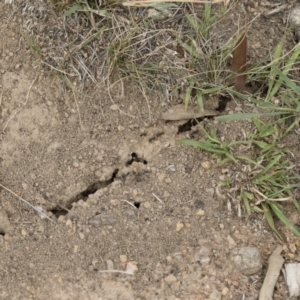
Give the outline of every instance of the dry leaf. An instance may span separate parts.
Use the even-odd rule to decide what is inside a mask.
[[[246,82],[246,74],[242,74],[246,71],[247,55],[247,30],[245,30],[245,31],[240,38],[237,43],[235,48],[232,53],[233,57],[232,65],[230,70],[234,73],[238,74],[241,73],[241,75],[239,75],[233,79],[234,86],[235,90],[240,91],[242,90]]]
[[[164,120],[175,121],[193,119],[195,119],[207,116],[214,116],[219,114],[219,112],[214,110],[208,110],[204,109],[202,112],[198,106],[188,107],[186,108],[184,104],[180,104],[171,108],[160,117],[160,119]]]

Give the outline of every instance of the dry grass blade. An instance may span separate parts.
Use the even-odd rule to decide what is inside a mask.
[[[182,120],[195,119],[207,116],[214,116],[219,114],[219,112],[218,111],[210,110],[205,110],[207,109],[200,110],[199,106],[195,106],[186,108],[187,107],[183,104],[179,104],[171,108],[160,117],[160,119],[164,120],[173,121],[178,121]]]
[[[186,1],[182,0],[140,0],[136,1],[132,0],[134,1],[128,1],[121,3],[125,6],[146,6],[168,2],[183,2],[194,3],[211,4],[222,3],[226,3],[226,0],[190,0]]]
[[[19,196],[15,193],[6,187],[1,184],[0,183],[0,187],[1,187],[15,196],[20,200],[22,201],[38,212],[39,214],[45,218],[46,218],[52,222],[55,223],[55,222],[44,213],[36,207],[30,203],[26,200]]]
[[[245,31],[242,35],[238,41],[236,46],[233,51],[232,56],[233,54],[233,59],[230,71],[237,74],[241,74],[234,78],[232,83],[234,83],[234,87],[236,91],[241,91],[243,88],[246,82],[246,74],[243,73],[246,71],[247,55],[247,30],[245,30]]]

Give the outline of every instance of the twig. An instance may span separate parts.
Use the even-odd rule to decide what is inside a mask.
[[[268,12],[264,13],[265,18],[266,17],[270,17],[288,8],[288,5],[286,4],[284,4]]]
[[[27,101],[28,103],[29,96],[31,89],[37,78],[38,77],[36,77],[31,84],[27,93],[25,102],[24,103],[9,119],[3,129],[3,134],[5,131],[5,130],[7,127],[9,123],[17,114],[25,105],[26,107]]]
[[[164,204],[162,200],[156,195],[153,193],[151,194],[162,204]]]
[[[127,203],[133,207],[133,208],[137,209],[137,207],[135,206],[133,206],[135,205],[130,202],[126,200],[120,200],[123,201]]]
[[[26,200],[21,197],[6,187],[1,184],[0,183],[0,187],[1,187],[15,196],[20,200],[27,204],[28,205],[36,211],[41,215],[49,220],[54,223],[56,223],[44,213],[37,208]]]
[[[52,65],[47,63],[48,62],[42,61],[41,63],[46,65],[58,72],[61,73],[65,74],[63,75],[68,75],[68,76],[72,77],[72,74],[70,74],[53,66]]]
[[[273,252],[269,258],[268,263],[268,268],[267,273],[260,291],[259,298],[259,300],[272,300],[273,292],[281,269],[284,262],[284,260],[280,254],[283,248],[280,244]]]

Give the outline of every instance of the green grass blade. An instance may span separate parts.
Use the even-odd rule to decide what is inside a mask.
[[[201,59],[203,58],[201,53],[198,52],[194,46],[191,46],[185,43],[183,43],[182,46],[190,55],[190,56],[194,58]]]
[[[201,91],[203,95],[208,94],[213,94],[218,92],[223,88],[221,87],[212,87],[214,88],[210,88],[202,89]]]
[[[288,75],[288,73],[292,67],[295,63],[300,53],[300,45],[298,44],[297,44],[293,51],[292,55],[289,59],[282,73],[285,75]],[[272,88],[268,94],[267,99],[269,102],[278,91],[282,85],[283,82],[281,77],[279,77],[279,79],[274,86],[274,88]],[[273,72],[274,70],[276,74],[276,64],[273,68]]]
[[[196,31],[197,32],[201,30],[201,27],[194,16],[187,14],[186,13],[186,17],[192,28],[194,28]]]
[[[215,118],[216,120],[221,122],[226,121],[234,121],[238,120],[249,119],[258,118],[266,116],[275,116],[284,114],[284,112],[280,112],[276,111],[278,112],[264,113],[246,113],[236,114],[224,115],[216,117]]]
[[[235,158],[243,160],[257,167],[262,168],[264,167],[256,161],[248,157],[243,155],[240,155]]]
[[[279,66],[280,62],[279,59],[281,55],[285,38],[283,37],[280,41],[278,45],[276,46],[275,51],[273,57],[273,61],[271,66],[271,70],[269,76],[268,89],[268,93],[266,99],[267,102],[269,102],[272,98],[276,92],[274,94],[274,90],[273,88],[276,78],[276,72],[274,71],[274,67],[277,66]]]
[[[226,155],[227,151],[223,150],[224,149],[217,148],[218,146],[213,144],[210,142],[199,141],[189,140],[177,140],[176,142],[180,144],[192,146],[197,147],[212,153]]]
[[[300,238],[300,233],[294,226],[291,222],[282,212],[279,207],[277,203],[273,202],[270,202],[269,205],[272,210],[276,215],[285,225],[287,227],[298,237]]]
[[[249,193],[242,189],[241,194],[242,199],[247,213],[249,216],[251,213],[251,207],[249,201],[253,199],[253,194]]]
[[[81,7],[81,5],[82,4],[78,3],[74,5],[69,8],[67,8],[69,9],[65,11],[63,15],[65,17],[69,16],[74,13],[78,11]]]
[[[278,155],[274,157],[269,163],[262,171],[261,173],[264,174],[270,170],[280,159],[282,156],[283,155]]]
[[[300,96],[300,90],[299,86],[298,86],[286,75],[278,68],[276,67],[274,67],[275,72],[277,73],[282,80],[284,80],[288,87],[291,89],[296,93],[299,98]]]
[[[192,82],[192,84],[188,87],[186,92],[185,97],[184,104],[185,102],[185,107],[186,109],[188,105],[191,98],[192,91],[194,87],[194,82]]]
[[[210,3],[206,3],[204,9],[204,20],[205,24],[209,24],[211,17],[211,5]]]
[[[203,92],[199,91],[197,93],[197,101],[200,108],[200,111],[203,111],[204,110],[204,106],[202,93]]]
[[[298,212],[300,213],[300,206],[297,200],[298,199],[292,198],[292,201]]]
[[[262,203],[262,207],[264,208],[264,214],[267,221],[270,227],[275,233],[279,238],[281,241],[282,239],[282,238],[275,225],[271,210],[270,209],[269,205],[265,203]]]

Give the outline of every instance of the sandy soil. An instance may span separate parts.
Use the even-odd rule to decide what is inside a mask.
[[[34,205],[42,208],[55,223],[41,217],[32,209],[3,189],[0,194],[1,203],[0,268],[0,299],[149,299],[191,300],[212,299],[256,299],[266,271],[268,257],[278,242],[260,215],[238,217],[235,203],[225,195],[221,196],[217,187],[224,176],[235,172],[235,165],[217,167],[217,159],[198,149],[177,145],[174,139],[201,135],[197,130],[179,133],[177,122],[156,122],[161,104],[158,98],[148,95],[148,104],[137,86],[128,79],[113,86],[109,95],[105,84],[100,79],[98,84],[88,88],[83,97],[79,98],[63,85],[59,77],[48,71],[26,43],[25,32],[29,22],[36,22],[41,31],[52,24],[61,22],[46,4],[39,3],[35,10],[48,14],[46,19],[30,20],[28,10],[16,2],[12,6],[1,1],[0,6],[0,56],[1,126],[0,171],[1,183]],[[249,31],[249,59],[263,57],[278,42],[288,11],[283,11],[270,18],[259,17]],[[257,247],[262,257],[262,269],[248,277],[234,267],[229,258],[233,249],[248,246]],[[209,119],[224,137],[237,138],[241,133],[240,128],[251,130],[250,121],[221,124]],[[287,288],[282,275],[273,299],[288,299]],[[245,0],[243,8],[252,16],[272,6],[259,6]],[[237,99],[228,103],[226,112],[244,109],[243,101]],[[291,144],[299,149],[299,141],[292,135]],[[299,243],[294,241],[294,254],[298,253]],[[228,20],[229,25],[235,17],[233,13]],[[41,49],[46,53],[51,49]]]

